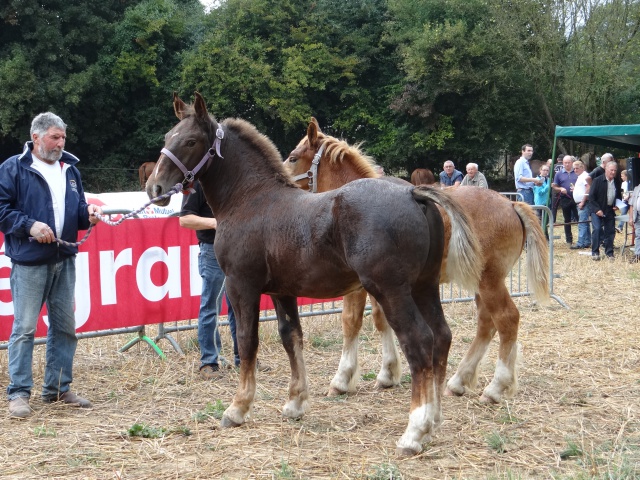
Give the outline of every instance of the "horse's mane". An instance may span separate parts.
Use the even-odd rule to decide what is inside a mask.
[[[242,119],[236,118],[228,118],[221,122],[221,124],[240,138],[250,144],[265,161],[269,168],[273,169],[276,180],[287,186],[295,188],[300,188],[292,179],[290,175],[284,168],[282,156],[273,142],[265,135],[259,132],[254,125]]]
[[[373,168],[376,164],[373,158],[366,154],[360,149],[361,143],[351,146],[347,142],[325,134],[320,133],[318,137],[324,138],[325,152],[330,163],[337,165],[347,162],[351,163],[359,175],[365,178],[375,178],[379,176]]]

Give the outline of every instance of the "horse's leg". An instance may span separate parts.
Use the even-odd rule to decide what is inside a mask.
[[[477,309],[477,324],[476,335],[471,344],[467,352],[459,364],[456,372],[447,384],[445,395],[452,396],[461,396],[473,389],[477,386],[478,368],[480,362],[485,355],[491,341],[496,331],[493,321],[489,312],[484,306],[480,294],[476,294],[475,298]]]
[[[400,384],[401,376],[401,366],[399,354],[396,345],[394,332],[389,325],[383,310],[373,296],[370,297],[372,308],[372,315],[376,329],[380,332],[382,348],[382,365],[380,371],[377,376],[376,383],[376,388],[389,388]]]
[[[235,427],[244,423],[251,409],[254,400],[256,388],[256,380],[255,376],[256,370],[257,353],[259,342],[259,295],[250,303],[243,302],[236,296],[229,283],[227,283],[227,292],[232,299],[236,321],[237,339],[240,358],[241,362],[238,387],[232,403],[225,411],[220,423],[221,427]]]
[[[519,312],[506,287],[501,283],[499,289],[493,289],[489,295],[482,294],[482,301],[483,309],[486,309],[491,317],[499,335],[499,352],[493,379],[484,390],[480,400],[487,403],[499,403],[504,399],[511,398],[517,392],[517,365],[518,349],[517,340],[519,324]]]
[[[410,294],[389,284],[377,290],[374,286],[364,286],[378,301],[387,315],[387,319],[395,333],[409,365],[412,378],[411,391],[411,402],[409,420],[406,430],[397,443],[397,453],[401,455],[413,455],[422,451],[422,441],[429,441],[439,415],[439,401],[435,384],[434,369],[434,336]],[[438,286],[436,285],[423,293],[428,297],[424,302],[429,303],[434,314],[444,316],[440,303]]]
[[[341,316],[343,333],[343,344],[342,353],[337,372],[331,381],[327,396],[335,396],[355,391],[355,387],[358,379],[359,370],[358,359],[358,336],[362,326],[364,310],[365,306],[367,293],[364,289],[344,295],[343,300],[343,311]]]
[[[494,335],[498,330],[500,339],[499,356],[492,382],[485,388],[481,401],[499,403],[503,397],[508,398],[514,394],[517,389],[516,361],[517,357],[517,335],[519,323],[519,313],[503,282],[481,282],[480,292],[476,296],[476,302],[478,313],[478,325],[476,335],[467,353],[459,365],[455,375],[448,381],[446,395],[463,395],[467,389],[473,389],[477,386],[478,367],[487,350]]]
[[[301,418],[308,409],[308,400],[309,396],[306,371],[303,355],[303,335],[300,323],[296,297],[272,297],[278,319],[278,329],[284,348],[288,355],[291,369],[291,378],[289,388],[289,399],[283,408],[282,412],[285,417],[292,418]]]
[[[439,292],[435,298],[433,294],[414,292],[414,298],[422,315],[431,329],[434,338],[433,355],[434,380],[436,392],[437,407],[434,418],[434,428],[439,427],[443,421],[442,416],[441,400],[445,388],[447,364],[449,352],[452,341],[452,335],[451,330],[445,319],[440,300]]]

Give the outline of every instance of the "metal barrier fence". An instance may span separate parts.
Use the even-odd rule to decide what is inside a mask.
[[[184,354],[178,342],[173,338],[172,333],[197,329],[197,319],[158,324],[158,334],[152,339],[147,336],[145,326],[123,328],[80,333],[76,334],[79,339],[129,333],[138,334],[120,349],[122,353],[141,341],[150,345],[161,358],[165,358],[164,352],[156,344],[161,340],[167,340],[176,352]],[[511,298],[531,296],[524,266],[526,251],[520,258],[506,279]],[[321,301],[315,304],[300,306],[299,311],[300,317],[307,317],[342,313],[342,306],[336,300],[325,302]],[[456,284],[440,285],[440,297],[443,304],[458,302],[470,302],[474,300],[474,296],[465,291],[460,289]],[[554,273],[553,266],[553,225],[547,221],[547,230],[549,242],[549,280],[550,296],[565,308],[569,308],[560,297],[555,294],[553,288]],[[277,320],[274,310],[262,310],[259,318],[261,322]],[[507,199],[522,201],[522,195],[516,192],[501,192]],[[533,206],[533,210],[540,210],[551,219],[551,210],[545,206]],[[36,338],[35,344],[46,344],[46,338]],[[228,320],[224,319],[219,322],[219,326],[228,326]],[[7,348],[8,343],[0,343],[0,350]],[[366,304],[365,312],[371,311],[371,305]],[[217,302],[220,306],[220,297]],[[124,213],[120,211],[111,213]]]

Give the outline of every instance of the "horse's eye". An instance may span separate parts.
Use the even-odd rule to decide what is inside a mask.
[[[297,158],[295,157],[290,157],[286,160],[290,163],[288,164],[295,164],[297,162]]]
[[[190,147],[194,147],[196,145],[196,141],[194,140],[190,140],[187,142],[187,146]]]

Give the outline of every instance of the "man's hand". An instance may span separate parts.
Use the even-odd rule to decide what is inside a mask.
[[[33,237],[40,243],[52,243],[55,239],[55,235],[52,229],[46,224],[42,222],[36,221],[32,226],[29,232],[29,234]]]
[[[95,215],[97,214],[102,215],[102,211],[101,207],[93,204],[88,204],[88,209],[89,219],[91,224],[96,224],[101,220]]]

